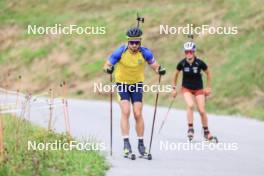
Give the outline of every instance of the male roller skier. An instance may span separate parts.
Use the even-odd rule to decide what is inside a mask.
[[[147,155],[147,151],[145,147],[143,138],[144,134],[144,121],[142,115],[142,109],[143,105],[142,101],[143,93],[144,71],[145,66],[146,62],[157,74],[162,75],[166,74],[166,70],[159,65],[155,59],[151,51],[147,48],[141,46],[143,31],[137,27],[128,29],[127,34],[127,45],[122,45],[113,52],[104,65],[104,69],[108,74],[112,74],[114,71],[114,77],[117,88],[117,95],[119,100],[119,104],[121,109],[121,130],[124,142],[124,155],[125,157],[132,153],[132,149],[129,140],[129,131],[130,127],[129,120],[131,103],[136,124],[136,131],[138,138],[138,150],[141,156]]]

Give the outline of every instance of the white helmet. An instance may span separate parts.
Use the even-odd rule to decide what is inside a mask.
[[[188,50],[195,51],[196,51],[196,46],[194,42],[186,42],[184,45],[184,51]]]

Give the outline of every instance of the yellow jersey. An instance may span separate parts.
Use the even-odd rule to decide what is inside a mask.
[[[140,82],[144,82],[144,73],[145,63],[152,64],[155,62],[153,55],[150,50],[144,47],[140,47],[140,48],[139,52],[135,53],[131,53],[127,48],[127,46],[123,45],[113,52],[113,53],[109,58],[109,60],[112,65],[116,65],[114,74],[115,82],[129,84],[134,84]]]

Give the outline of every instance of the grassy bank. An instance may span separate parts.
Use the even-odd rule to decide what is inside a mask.
[[[28,141],[35,141],[38,143],[45,143],[57,141],[61,141],[62,144],[67,142],[67,138],[65,135],[53,133],[46,130],[37,126],[33,125],[28,122],[23,120],[19,120],[14,117],[10,116],[3,116],[4,128],[4,135],[5,157],[1,162],[0,167],[0,176],[20,176],[37,175],[42,176],[55,175],[59,175],[63,176],[67,175],[84,176],[82,175],[95,176],[100,176],[104,175],[108,167],[103,156],[97,152],[91,151],[84,152],[84,151],[73,150],[69,151],[61,150],[28,150]],[[17,126],[19,126],[17,133]]]
[[[210,35],[196,36],[195,40],[198,47],[197,55],[207,62],[213,73],[213,79],[212,86],[213,94],[207,105],[209,111],[214,113],[237,114],[264,120],[264,72],[262,68],[264,61],[262,52],[264,44],[263,40],[264,34],[263,28],[264,8],[262,1],[258,0],[254,1],[244,0],[237,1],[233,0],[227,1],[218,0],[209,2],[205,0],[199,1],[184,1],[176,0],[154,1],[127,1],[123,0],[89,1],[70,1],[66,0],[50,1],[34,1],[30,0],[12,1],[0,1],[1,14],[0,19],[0,30],[2,34],[0,48],[0,75],[9,75],[6,85],[1,81],[1,86],[5,85],[15,90],[19,85],[16,80],[19,74],[23,74],[22,89],[34,92],[41,92],[51,87],[56,87],[62,79],[70,83],[70,95],[79,98],[105,99],[105,95],[92,93],[94,82],[108,83],[108,76],[102,73],[101,68],[104,61],[113,50],[122,43],[126,41],[124,34],[128,27],[135,25],[135,15],[137,11],[147,19],[143,26],[144,34],[143,44],[153,51],[156,59],[167,68],[168,74],[163,78],[162,82],[167,84],[171,82],[176,63],[183,57],[182,44],[186,41],[186,37],[182,35],[159,35],[159,25],[180,26],[191,24],[198,26],[205,24],[213,26],[238,26],[238,35]],[[106,26],[106,35],[27,35],[27,25],[35,25],[42,26],[52,26],[56,24],[62,24],[66,26],[70,24],[75,24],[79,26]],[[146,83],[157,82],[157,77],[147,68]],[[154,104],[154,95],[148,92],[145,96],[145,103]],[[164,95],[159,98],[162,105],[168,106],[168,95]],[[184,107],[183,99],[179,98],[175,107],[180,108]]]

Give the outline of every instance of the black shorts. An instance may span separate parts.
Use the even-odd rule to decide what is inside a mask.
[[[143,94],[143,83],[141,82],[133,84],[116,83],[117,89],[118,99],[121,100],[127,100],[133,102],[131,103],[138,102],[142,102]]]

